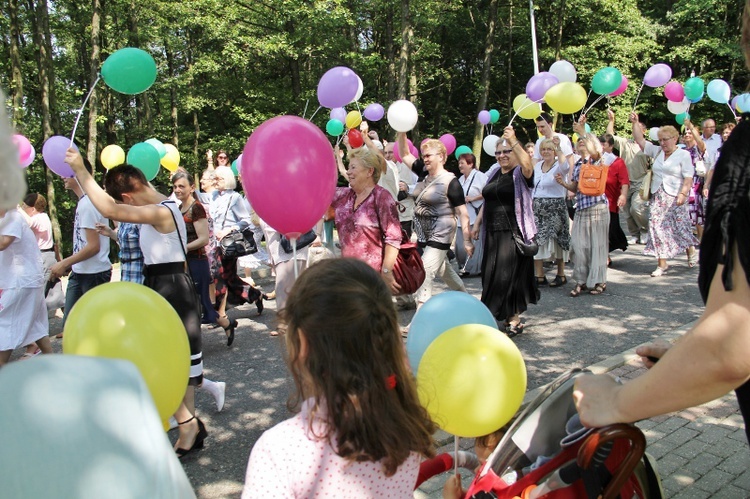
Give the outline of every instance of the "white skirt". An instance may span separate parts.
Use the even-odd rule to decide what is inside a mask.
[[[42,287],[37,288],[13,288],[0,290],[0,351],[14,350],[19,347],[27,345],[49,334],[48,314]]]

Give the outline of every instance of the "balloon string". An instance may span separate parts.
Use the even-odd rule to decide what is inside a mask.
[[[298,277],[297,256],[297,250],[296,245],[297,239],[298,238],[294,237],[290,239],[293,251],[293,263],[295,282],[299,276]]]
[[[303,119],[305,119],[306,112],[308,108],[309,103],[309,99],[307,99],[306,102],[305,107],[303,113]]]
[[[458,462],[459,442],[459,437],[455,435],[454,436],[454,473],[457,477],[458,475]]]
[[[317,113],[321,108],[321,106],[319,106],[309,119],[308,121],[312,121],[312,120]]]
[[[606,97],[606,94],[602,94],[585,110],[583,112],[584,115],[588,114],[588,110],[589,111],[599,102],[605,97]]]
[[[726,101],[728,102],[726,103],[732,113],[735,120],[736,120],[737,116],[731,104],[730,105],[730,101]]]
[[[537,104],[543,100],[543,97],[542,99],[531,101],[531,99],[529,103],[522,106],[520,108],[511,118],[507,126],[511,126],[514,120],[518,115],[518,114],[526,108],[534,104]]]
[[[634,113],[637,105],[638,100],[641,94],[641,92],[644,87],[644,83],[643,82],[639,89],[631,110],[631,113]]]
[[[70,143],[69,147],[73,147],[74,139],[78,125],[84,109],[87,103],[97,84],[101,78],[101,75],[98,75],[95,81],[92,85],[90,90],[85,98],[81,107],[78,112],[78,113],[73,129],[71,136]]]

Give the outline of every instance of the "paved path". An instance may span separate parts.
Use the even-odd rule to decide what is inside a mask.
[[[688,269],[684,256],[671,262],[671,273],[657,280],[648,276],[655,266],[654,259],[640,255],[643,246],[635,245],[627,252],[614,254],[607,291],[601,296],[584,295],[578,298],[568,297],[572,282],[561,289],[543,289],[540,304],[531,306],[524,317],[527,322],[527,332],[513,339],[521,350],[527,365],[529,391],[541,387],[572,367],[593,366],[638,345],[675,330],[697,319],[703,308],[697,286],[697,269]],[[285,404],[292,385],[283,360],[283,340],[267,334],[275,328],[275,303],[270,301],[263,316],[257,317],[254,306],[244,305],[228,312],[240,322],[234,346],[226,348],[222,330],[204,329],[204,359],[207,378],[227,381],[227,402],[222,413],[216,413],[211,396],[198,390],[196,406],[210,433],[205,449],[185,459],[184,465],[200,499],[239,498],[250,448],[263,431],[290,416]],[[650,453],[662,453],[664,485],[669,497],[728,497],[750,497],[747,444],[741,431],[741,422],[730,398],[716,403],[707,414],[693,412],[693,421],[681,415],[673,416],[685,421],[673,433],[658,425],[672,420],[657,421],[647,430]],[[673,444],[674,440],[686,437],[684,444],[702,453],[691,457]],[[469,292],[478,297],[481,292],[480,278],[465,280]],[[270,278],[255,278],[267,292],[273,288]],[[400,324],[408,324],[414,311],[400,312]],[[434,490],[419,490],[416,497],[439,497]],[[60,332],[59,318],[51,323],[52,333]],[[715,436],[718,446],[700,443]],[[56,350],[60,349],[61,340],[53,340]],[[447,442],[448,436],[438,435],[440,442]],[[700,468],[702,459],[711,464]],[[471,447],[467,439],[462,446]],[[739,468],[743,472],[729,473]]]

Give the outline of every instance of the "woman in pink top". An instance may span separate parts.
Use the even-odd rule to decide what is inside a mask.
[[[335,211],[335,223],[338,233],[343,257],[351,257],[363,260],[375,270],[380,272],[394,295],[399,294],[400,287],[396,282],[392,272],[395,263],[402,238],[401,228],[395,201],[387,190],[377,185],[380,175],[386,170],[387,165],[382,154],[369,148],[359,148],[350,153],[349,167],[346,173],[351,187],[338,187],[332,205]]]
[[[297,280],[281,313],[288,328],[286,336],[287,362],[296,386],[288,407],[299,407],[298,414],[265,432],[256,443],[250,456],[242,498],[301,497],[412,498],[421,458],[434,456],[432,435],[436,427],[418,400],[415,384],[406,364],[396,313],[389,290],[377,272],[360,260],[344,258],[325,260],[310,267]]]

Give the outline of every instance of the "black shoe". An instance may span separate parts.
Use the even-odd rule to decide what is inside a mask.
[[[537,277],[537,283],[538,287],[540,287],[549,286],[549,282],[546,277]]]
[[[238,325],[238,320],[234,319],[230,321],[229,320],[229,324],[226,328],[222,326],[227,336],[227,345],[228,347],[232,345],[235,337],[235,329]]]
[[[257,300],[256,299],[255,304],[257,309],[258,315],[261,315],[264,309],[264,307],[263,300],[265,295],[261,293]]]
[[[200,419],[194,416],[189,419],[177,424],[181,425],[186,424],[194,419],[198,419],[197,420],[199,431],[192,446],[188,449],[178,448],[175,451],[178,457],[181,458],[185,456],[194,450],[201,449],[204,447],[204,441],[208,435],[207,431],[204,425]]]

